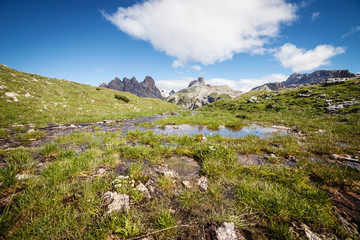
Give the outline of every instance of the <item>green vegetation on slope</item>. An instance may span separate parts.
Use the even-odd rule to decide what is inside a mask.
[[[179,108],[172,104],[166,103],[160,99],[146,98],[141,98],[126,92],[121,92],[104,88],[94,87],[65,80],[61,80],[20,72],[4,66],[0,64],[0,107],[1,111],[0,120],[0,126],[4,127],[15,123],[19,124],[40,123],[64,123],[97,121],[107,119],[112,119],[116,120],[120,119],[138,117],[171,111]]]

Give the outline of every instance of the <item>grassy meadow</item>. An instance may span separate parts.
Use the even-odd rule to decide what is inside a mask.
[[[359,80],[351,80],[343,84],[330,86],[314,85],[299,89],[276,92],[251,92],[234,99],[220,100],[194,112],[186,111],[160,120],[155,123],[142,123],[143,127],[160,126],[168,124],[201,124],[216,129],[223,125],[235,131],[253,122],[262,125],[288,127],[289,134],[267,138],[260,138],[250,135],[237,139],[218,136],[193,136],[157,135],[151,130],[143,131],[135,130],[125,133],[121,131],[107,132],[95,126],[90,130],[75,130],[69,134],[57,137],[40,146],[23,146],[15,148],[0,148],[0,239],[142,239],[197,239],[214,237],[214,232],[221,223],[234,222],[239,234],[249,239],[307,239],[304,224],[321,239],[359,239],[359,235],[344,225],[332,197],[333,190],[359,194],[360,173],[356,168],[330,160],[331,153],[359,159],[360,151],[359,104],[341,109],[336,113],[325,113],[326,100],[332,100],[332,104],[348,101],[359,101],[360,91]],[[139,98],[130,94],[17,72],[2,66],[0,73],[2,85],[0,103],[2,112],[0,138],[10,137],[9,127],[15,124],[27,124],[64,123],[128,118],[180,110],[177,106],[154,99]],[[130,205],[128,210],[107,213],[109,205],[103,195],[108,191],[129,195]],[[18,125],[18,138],[42,139],[47,131],[24,132]],[[16,92],[17,102],[7,96],[5,92]],[[204,177],[207,182],[206,189],[197,183]],[[140,183],[147,187],[148,194],[138,188]],[[309,93],[309,97],[300,97],[304,92]],[[255,102],[249,101],[255,95]],[[24,97],[28,93],[33,97]]]

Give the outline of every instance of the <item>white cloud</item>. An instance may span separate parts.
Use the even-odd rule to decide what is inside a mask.
[[[296,6],[283,0],[253,0],[249,1],[227,0],[148,0],[126,8],[120,8],[113,14],[102,12],[103,16],[122,31],[135,38],[150,42],[154,48],[176,58],[173,67],[184,66],[188,61],[199,62],[206,65],[230,59],[237,53],[248,53],[260,48],[271,39],[279,35],[281,25],[291,23],[296,17]]]
[[[194,65],[190,67],[192,69],[196,71],[201,71],[202,69],[202,67],[198,65]]]
[[[306,8],[312,4],[313,1],[314,3],[314,0],[304,0],[300,2],[300,7],[302,8]]]
[[[360,31],[360,25],[358,26],[352,27],[352,29],[344,34],[343,33],[342,38],[348,37],[349,36],[355,33]]]
[[[191,81],[196,79],[197,78],[189,77],[185,77],[179,80],[160,80],[156,81],[156,86],[157,86],[159,90],[165,90],[169,91],[173,90],[178,91],[182,89],[187,88],[189,84]]]
[[[311,50],[301,49],[303,48],[297,48],[294,44],[287,43],[275,51],[274,55],[277,60],[281,62],[282,66],[286,68],[291,68],[295,72],[307,71],[315,69],[323,65],[329,65],[330,63],[329,59],[339,54],[345,53],[345,48],[341,47],[334,47],[331,45],[318,45],[315,49]]]
[[[311,20],[312,22],[316,20],[316,19],[320,17],[320,12],[314,12],[313,14],[312,12]]]
[[[281,82],[286,80],[287,76],[283,74],[272,74],[270,75],[266,75],[258,79],[251,78],[247,79],[241,79],[237,81],[233,80],[223,79],[219,78],[215,78],[207,80],[205,80],[205,82],[211,85],[225,85],[231,88],[236,90],[240,90],[244,92],[249,92],[252,88],[263,85],[263,84],[273,82]]]
[[[281,82],[286,80],[287,76],[283,74],[273,74],[267,75],[262,77],[258,79],[247,79],[233,80],[221,78],[217,78],[205,79],[205,83],[216,86],[225,85],[231,88],[236,90],[240,90],[246,92],[250,90],[255,87],[262,85],[266,83],[275,82]],[[178,91],[187,87],[189,83],[193,80],[198,79],[194,77],[187,77],[180,80],[164,80],[156,81],[156,86],[161,90],[166,90],[168,91],[173,90]]]

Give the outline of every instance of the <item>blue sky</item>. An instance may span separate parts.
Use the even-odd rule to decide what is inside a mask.
[[[281,81],[294,72],[305,73],[320,69],[347,69],[355,73],[360,72],[360,0],[308,0],[304,1],[266,0],[241,1],[237,0],[151,0],[145,1],[121,0],[0,0],[0,20],[2,24],[0,38],[0,63],[22,71],[84,83],[96,86],[105,81],[109,82],[116,77],[136,77],[140,82],[148,75],[153,77],[159,89],[182,89],[191,80],[202,75],[209,84],[226,84],[231,87],[245,91],[267,82]]]

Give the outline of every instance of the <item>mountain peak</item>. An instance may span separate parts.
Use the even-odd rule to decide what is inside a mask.
[[[146,77],[143,82],[139,83],[136,78],[137,77],[132,77],[131,79],[124,77],[122,81],[118,78],[117,77],[108,84],[104,83],[101,84],[100,87],[110,88],[115,90],[129,92],[136,95],[140,97],[145,97],[158,98],[162,99],[162,97],[161,93],[157,87],[156,88],[155,81],[150,76],[146,76]]]

